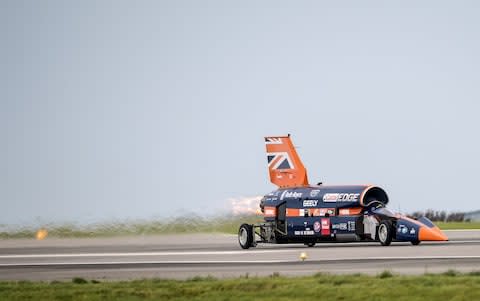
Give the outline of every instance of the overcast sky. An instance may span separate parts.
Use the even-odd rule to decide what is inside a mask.
[[[480,138],[480,4],[476,1],[84,1],[0,1],[0,205],[0,224],[28,223],[35,220],[89,222],[115,219],[171,216],[187,211],[210,214],[229,207],[229,199],[265,194],[275,188],[268,179],[263,136],[290,134],[314,184],[319,180],[330,184],[375,183],[386,189],[390,196],[392,209],[408,212],[427,208],[468,211],[479,208]]]

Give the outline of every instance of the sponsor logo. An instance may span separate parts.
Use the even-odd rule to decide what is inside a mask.
[[[415,228],[411,228],[409,231],[409,228],[405,225],[402,224],[398,226],[397,232],[404,234],[406,234],[415,235],[416,233],[416,232]]]
[[[357,202],[360,195],[359,193],[328,193],[323,196],[323,201],[326,202]]]
[[[317,216],[326,216],[327,214],[330,215],[334,215],[334,209],[328,208],[317,208],[319,209],[315,209],[314,215]]]
[[[318,200],[304,200],[303,203],[303,207],[313,207],[317,206],[318,202]]]
[[[318,216],[334,216],[335,214],[335,209],[329,208],[299,208],[301,209],[293,208],[287,208],[286,211],[286,215],[289,216],[295,216],[306,217],[311,216],[309,217]]]
[[[310,231],[312,230],[308,231],[294,231],[294,235],[314,235],[314,231]]]
[[[324,213],[319,215],[321,215],[325,216],[325,215],[329,214],[327,215],[334,215],[335,213],[335,209],[320,209],[320,213]]]
[[[332,194],[328,193],[330,194],[325,194],[323,197],[323,201],[326,202],[336,202],[337,200],[337,198],[338,194]]]
[[[354,231],[356,230],[356,226],[354,221],[348,221],[348,230],[350,231]]]
[[[328,218],[322,218],[321,221],[321,235],[330,235],[330,219]]]
[[[332,224],[332,229],[335,230],[347,230],[347,223],[339,223],[335,224]]]
[[[277,197],[278,196],[280,192],[278,190],[274,191],[273,191],[266,195],[268,196],[272,196]]]
[[[347,231],[345,230],[351,231],[355,231],[356,227],[355,222],[353,221],[349,221],[346,223],[337,223],[332,225],[332,229],[335,230],[340,230]]]
[[[397,232],[404,234],[406,234],[408,232],[408,228],[405,225],[401,224],[400,224],[398,228]]]
[[[318,231],[319,233],[321,229],[321,225],[319,221],[316,221],[314,224],[314,231],[318,233]]]
[[[310,194],[311,195],[309,196],[313,198],[318,196],[320,192],[320,190],[318,189],[314,189],[316,190],[311,190]]]
[[[280,200],[283,200],[285,198],[300,198],[302,197],[302,193],[299,192],[284,190],[280,197]]]

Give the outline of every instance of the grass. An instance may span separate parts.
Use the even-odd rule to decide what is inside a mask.
[[[359,274],[351,275],[340,275],[318,274],[314,276],[293,278],[284,277],[277,274],[270,277],[257,278],[247,277],[220,280],[210,277],[197,277],[184,281],[152,279],[146,280],[115,282],[107,282],[89,281],[79,278],[71,282],[0,282],[0,300],[108,300],[189,300],[273,300],[277,301],[288,300],[406,300],[410,301],[447,300],[480,300],[480,273],[462,274],[450,271],[444,274],[415,276],[401,276],[385,272],[376,276],[368,276]]]
[[[57,224],[44,225],[41,227],[47,229],[49,237],[68,238],[103,237],[134,235],[146,235],[192,233],[227,233],[236,234],[241,223],[257,223],[262,221],[262,217],[253,215],[245,216],[232,216],[205,218],[200,216],[190,215],[190,216],[154,221],[149,220],[145,221],[136,221],[120,222],[102,223],[86,225],[66,224],[59,225]],[[13,229],[3,230],[0,226],[0,239],[19,238],[34,238],[38,229],[33,227],[11,230]]]
[[[253,215],[243,216],[232,216],[205,218],[200,216],[190,215],[191,216],[164,220],[154,221],[135,221],[104,223],[85,225],[67,224],[59,225],[53,224],[44,226],[48,231],[48,237],[71,238],[94,237],[104,237],[132,235],[151,235],[181,233],[223,233],[236,234],[241,223],[257,223],[262,221],[262,217]],[[2,230],[0,225],[0,239],[17,238],[34,238],[38,229],[32,227],[28,228],[12,230]],[[438,222],[436,223],[442,230],[457,229],[480,229],[480,222]]]
[[[466,229],[480,229],[480,222],[435,222],[436,225],[440,228],[444,230]]]

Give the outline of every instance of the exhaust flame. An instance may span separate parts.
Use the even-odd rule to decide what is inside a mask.
[[[229,201],[231,205],[232,209],[232,214],[235,215],[241,215],[252,214],[261,215],[262,213],[259,207],[260,200],[262,199],[262,196],[255,196],[251,197],[244,197],[230,198]]]

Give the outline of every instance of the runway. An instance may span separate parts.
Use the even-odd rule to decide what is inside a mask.
[[[451,241],[436,243],[423,242],[418,247],[407,243],[394,242],[390,247],[384,247],[377,243],[330,243],[318,244],[311,249],[302,245],[260,245],[256,248],[245,250],[240,249],[235,235],[214,234],[150,236],[82,239],[47,239],[40,241],[20,239],[16,240],[0,240],[0,280],[68,280],[74,277],[82,277],[90,279],[127,279],[158,278],[187,279],[196,276],[232,277],[241,276],[263,276],[278,273],[282,275],[308,275],[320,272],[337,273],[358,273],[375,274],[387,270],[397,273],[412,274],[434,273],[454,269],[460,271],[480,271],[480,230],[445,231]],[[303,262],[299,257],[301,252],[306,252],[308,258]]]

